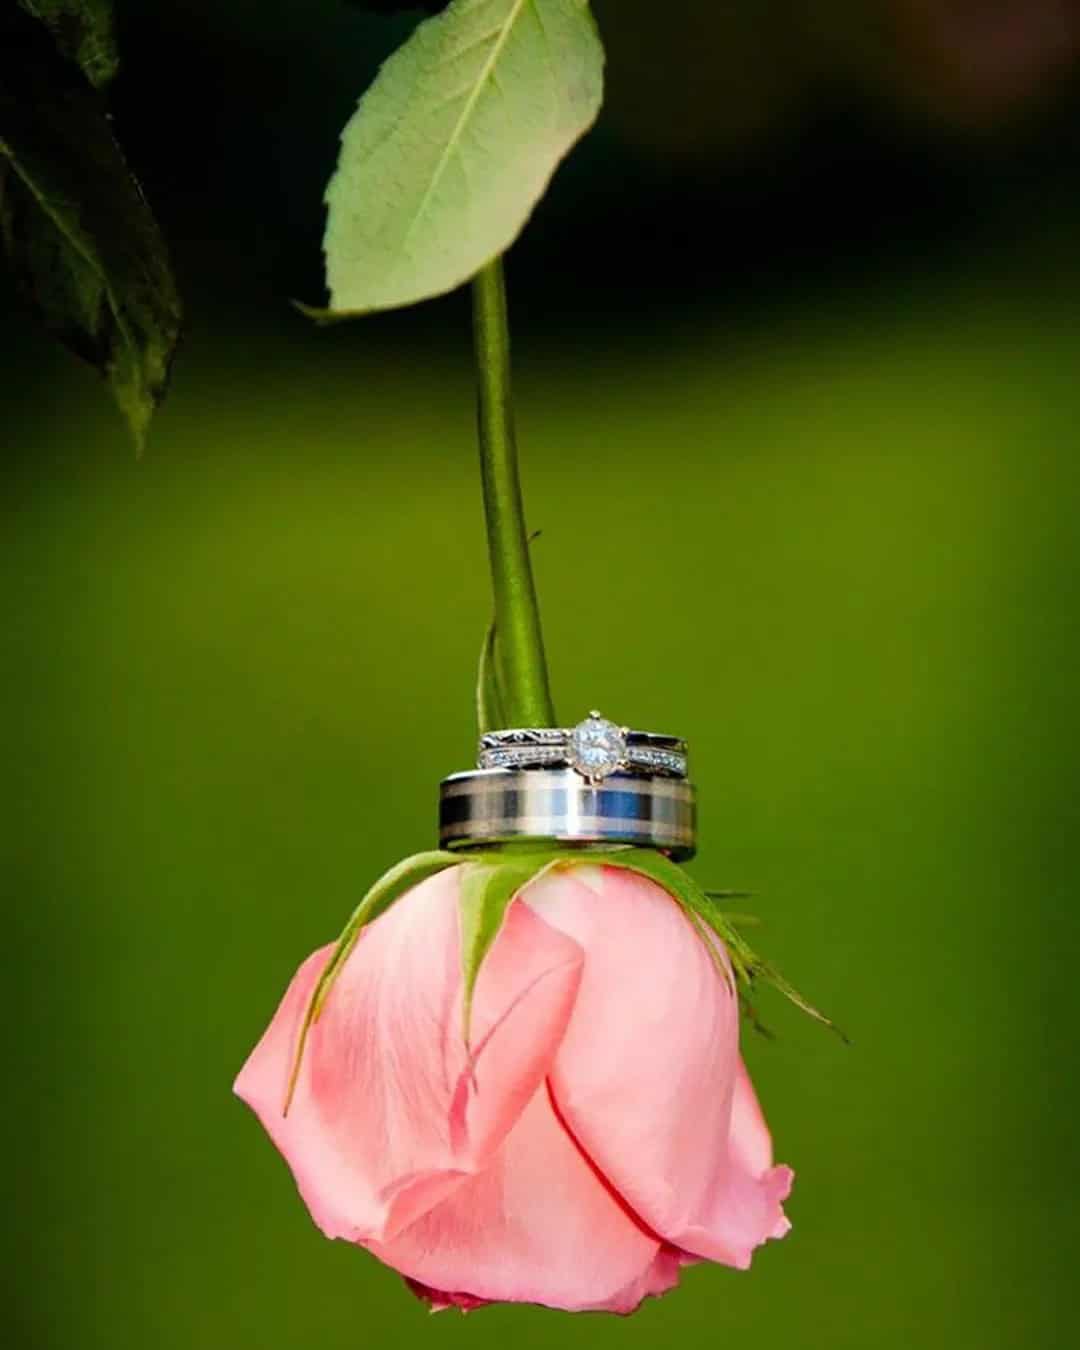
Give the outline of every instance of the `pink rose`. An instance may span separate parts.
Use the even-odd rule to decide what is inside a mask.
[[[314,1220],[327,1236],[356,1242],[405,1276],[412,1288],[434,1306],[472,1307],[491,1301],[532,1302],[569,1310],[633,1311],[644,1297],[672,1289],[681,1265],[704,1259],[746,1269],[755,1247],[789,1229],[782,1207],[793,1173],[772,1163],[772,1142],[738,1051],[738,1005],[723,971],[676,902],[657,884],[621,869],[576,864],[538,877],[514,901],[477,978],[471,1022],[471,1055],[464,1044],[457,866],[419,884],[364,930],[308,1039],[289,1114],[282,1109],[300,1021],[332,946],[319,950],[300,967],[268,1029],[236,1081],[236,1091],[255,1111],[287,1161]]]

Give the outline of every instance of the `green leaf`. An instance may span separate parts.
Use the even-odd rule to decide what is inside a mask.
[[[81,67],[88,80],[97,88],[103,88],[117,72],[118,58],[114,37],[112,0],[18,0],[21,7],[48,27],[61,53]]]
[[[455,0],[445,12],[420,24],[408,41],[386,62],[343,133],[339,163],[325,195],[329,209],[324,247],[332,311],[356,314],[407,305],[458,287],[514,241],[562,158],[592,124],[602,101],[603,50],[586,0]]]
[[[460,894],[460,914],[463,981],[463,1036],[467,1047],[470,1042],[472,1001],[476,983],[482,964],[501,928],[511,901],[524,887],[550,867],[566,860],[566,849],[532,850],[525,852],[486,852],[468,863],[462,875]]]
[[[476,697],[478,727],[481,735],[488,731],[506,727],[504,700],[499,680],[496,656],[496,627],[493,621],[489,626],[482,646],[478,670]]]
[[[180,330],[181,308],[162,236],[112,134],[101,100],[75,65],[60,55],[46,26],[12,6],[0,18],[0,231],[16,281],[60,341],[102,371],[140,449],[152,411],[163,395]]]
[[[406,892],[430,877],[450,867],[462,864],[465,860],[462,856],[444,852],[433,851],[417,854],[405,859],[390,869],[370,888],[354,911],[338,940],[335,950],[321,973],[304,1014],[288,1080],[282,1115],[287,1115],[295,1090],[310,1029],[321,1014],[332,988],[361,935],[362,930]]]

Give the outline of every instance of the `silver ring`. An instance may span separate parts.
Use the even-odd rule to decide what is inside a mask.
[[[440,784],[439,843],[443,849],[459,849],[502,842],[530,840],[553,840],[565,843],[619,843],[659,849],[682,861],[695,853],[696,808],[694,786],[683,778],[613,774],[598,783],[590,783],[574,770],[548,769],[532,770],[487,769],[453,774]]]
[[[593,785],[615,774],[655,775],[686,779],[688,771],[687,745],[679,738],[634,730],[616,725],[593,710],[587,718],[572,728],[519,728],[493,731],[481,736],[478,757],[478,769],[501,769],[570,768]]]

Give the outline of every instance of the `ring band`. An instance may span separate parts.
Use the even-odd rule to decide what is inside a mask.
[[[442,848],[450,849],[530,839],[577,843],[619,843],[659,849],[680,861],[694,856],[696,812],[694,786],[683,778],[624,774],[610,775],[601,782],[589,782],[575,770],[548,769],[536,770],[481,769],[451,775],[440,784],[439,843]]]
[[[571,768],[593,785],[614,774],[655,775],[686,779],[688,771],[687,743],[679,738],[621,728],[595,711],[573,728],[519,728],[493,731],[481,736],[477,765],[481,769]]]

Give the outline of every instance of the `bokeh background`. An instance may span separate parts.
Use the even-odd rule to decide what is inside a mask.
[[[852,1034],[850,1050],[766,995],[761,1010],[778,1039],[746,1043],[781,1158],[797,1169],[791,1237],[760,1252],[750,1275],[703,1267],[629,1321],[513,1307],[430,1319],[390,1271],[312,1228],[281,1162],[229,1086],[300,958],[335,934],[368,882],[400,856],[431,844],[436,780],[471,761],[474,662],[488,611],[464,297],[320,333],[288,306],[290,297],[320,301],[321,193],[355,97],[416,17],[380,18],[338,1],[121,4],[124,71],[116,87],[116,124],[173,245],[190,312],[187,342],[141,463],[94,376],[51,348],[6,291],[0,324],[7,660],[4,1193],[8,1223],[4,1344],[41,1350],[337,1350],[366,1345],[623,1347],[749,1345],[761,1350],[1001,1350],[1068,1343],[1076,1256],[1077,835],[1080,332],[1080,12],[1066,0],[596,3],[610,52],[610,98],[600,126],[561,173],[509,264],[528,503],[560,714],[572,720],[589,708],[691,737],[703,809],[699,877],[753,890],[762,947]]]

